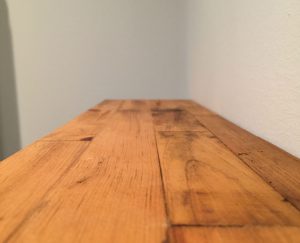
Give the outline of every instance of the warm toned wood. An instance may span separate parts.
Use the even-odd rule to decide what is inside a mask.
[[[150,100],[149,102],[148,100],[149,106],[150,106],[152,110],[169,109],[178,109],[188,111],[194,114],[195,113],[197,113],[197,115],[203,115],[201,116],[209,115],[207,116],[214,115],[216,114],[202,106],[191,100]]]
[[[46,136],[42,138],[42,140],[55,141],[74,141],[87,140],[93,137],[100,131],[101,131],[107,122],[113,115],[118,108],[122,105],[122,101],[118,100],[106,100],[91,108],[63,126],[58,128],[53,132]]]
[[[262,150],[253,151],[246,153],[240,153],[239,157],[248,165],[270,184],[274,188],[283,195],[284,198],[291,203],[300,210],[300,160],[294,157],[289,155],[282,151],[278,149],[270,148],[273,147],[266,144]]]
[[[300,211],[296,209],[300,199],[299,160],[270,144],[227,121],[214,113],[192,101],[181,100],[107,100],[83,113],[62,127],[9,158],[0,163],[0,242],[73,242],[213,242],[279,242],[299,242]]]
[[[87,147],[90,142],[64,142],[56,143],[48,142],[37,142],[0,163],[0,242],[8,242],[13,235],[21,229],[37,214],[47,207],[50,201],[46,199],[47,195],[54,187],[58,186],[62,179],[77,162],[79,156]]]
[[[228,225],[300,225],[300,213],[290,203],[283,201],[285,200],[246,165],[242,162],[215,137],[210,132],[157,132],[157,140],[160,157],[167,200],[169,216],[172,224]]]
[[[113,117],[91,142],[85,152],[80,156],[62,146],[73,146],[82,142],[39,142],[43,144],[47,143],[62,149],[59,155],[53,151],[43,155],[39,150],[32,148],[32,154],[28,155],[29,158],[33,157],[41,163],[40,168],[36,167],[25,159],[12,157],[9,161],[5,161],[1,173],[0,191],[4,191],[5,200],[0,203],[0,210],[2,218],[0,222],[0,242],[8,240],[12,242],[161,242],[165,239],[167,222],[166,220],[158,158],[155,143],[152,120],[150,112],[118,111]],[[23,173],[23,168],[27,169],[23,180],[18,183],[19,174]],[[68,156],[77,157],[68,162]],[[25,163],[17,167],[16,163]],[[64,165],[68,170],[62,169]]]
[[[149,111],[150,109],[149,102],[145,100],[124,100],[120,106],[118,110],[121,111],[130,111],[134,112],[141,111]]]
[[[204,131],[206,130],[194,116],[187,111],[186,111],[182,109],[168,109],[170,108],[165,109],[159,108],[161,109],[152,109],[152,113],[156,130],[159,131]]]
[[[170,232],[170,243],[299,243],[300,239],[300,228],[296,227],[281,227],[276,226],[272,227],[229,227],[225,228],[215,227],[174,227]]]
[[[297,158],[289,154],[275,146],[263,140],[219,116],[211,114],[212,115],[203,115],[203,107],[196,105],[187,108],[190,112],[194,114],[197,119],[214,134],[231,150],[245,162],[250,167],[269,183],[274,188],[284,196],[289,201],[300,210],[300,159]]]

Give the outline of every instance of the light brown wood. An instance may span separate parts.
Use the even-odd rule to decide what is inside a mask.
[[[170,218],[172,224],[228,225],[300,225],[300,212],[287,202],[256,174],[252,171],[220,142],[220,141],[209,132],[157,132],[157,139],[167,199],[168,210]]]
[[[84,152],[80,156],[62,146],[74,146],[85,142],[39,142],[44,146],[49,143],[60,151],[58,155],[56,151],[49,152],[45,157],[37,148],[32,148],[32,154],[27,156],[41,162],[41,168],[35,168],[31,162],[14,156],[3,164],[2,175],[5,171],[5,178],[1,177],[0,191],[3,191],[4,201],[0,202],[0,210],[2,219],[0,223],[0,241],[19,242],[162,242],[166,236],[166,228],[167,224],[164,205],[161,180],[152,122],[151,112],[118,111],[113,117],[91,142]],[[18,183],[19,176],[25,167],[26,171],[23,183]],[[7,179],[9,170],[5,166],[10,168],[10,175],[11,179]],[[21,160],[24,165],[16,166]],[[73,157],[68,163],[68,155]],[[62,165],[69,169],[63,170]],[[34,173],[30,177],[31,169]]]
[[[107,121],[111,119],[116,110],[122,105],[122,101],[118,100],[107,100],[91,108],[63,126],[58,128],[53,132],[49,134],[42,138],[42,140],[55,141],[73,141],[88,140],[92,139],[95,135],[103,129],[107,122]]]
[[[300,200],[299,160],[274,146],[227,121],[216,114],[192,101],[182,100],[107,100],[83,113],[62,127],[0,163],[0,242],[44,243],[71,242],[156,242],[160,243],[183,242],[265,242],[299,242],[300,211],[296,208]]]
[[[272,227],[244,227],[236,228],[228,227],[230,228],[210,227],[174,227],[170,232],[170,243],[299,243],[300,235],[300,228],[296,227],[281,227],[276,226]]]
[[[211,114],[212,115],[203,115],[203,107],[195,105],[187,108],[202,124],[220,139],[223,143],[246,163],[250,167],[270,184],[274,188],[283,195],[285,199],[291,202],[295,206],[300,210],[300,160],[275,146],[263,140],[230,122],[219,116]]]
[[[180,109],[152,109],[152,113],[154,120],[155,127],[157,131],[204,131],[206,130],[195,117],[188,112],[184,110]]]
[[[120,111],[130,111],[134,112],[141,111],[148,111],[149,113],[150,108],[149,103],[147,101],[143,100],[124,100],[118,109]]]
[[[191,100],[151,100],[147,102],[149,103],[149,105],[153,111],[154,110],[172,109],[176,110],[176,109],[188,111],[194,115],[197,114],[197,115],[206,116],[216,115],[216,114],[202,106]]]
[[[40,213],[49,203],[45,196],[55,187],[56,187],[69,170],[76,164],[79,156],[88,146],[89,142],[64,142],[56,143],[48,142],[37,142],[0,163],[0,242],[8,242],[14,234],[24,227],[35,215]]]
[[[184,109],[188,107],[191,107],[195,105],[193,101],[189,100],[148,100],[149,107],[152,109]]]

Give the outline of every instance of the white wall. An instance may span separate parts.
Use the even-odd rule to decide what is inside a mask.
[[[4,154],[10,153],[18,147],[17,140],[20,135],[22,147],[47,133],[89,107],[106,98],[180,98],[188,96],[196,100],[241,126],[300,157],[300,0],[255,0],[251,1],[229,0],[86,0],[55,0],[47,1],[29,0],[25,1],[9,0],[0,0],[1,33],[6,39],[1,38],[1,78],[5,76],[6,84],[1,83],[0,138],[0,145],[7,150]],[[19,116],[19,123],[14,121]],[[20,128],[20,134],[16,131]]]
[[[163,97],[167,98],[184,97],[186,93],[184,79],[184,12],[184,2],[180,0],[84,0],[53,0],[49,1],[33,0],[22,1],[14,0],[7,1],[10,18],[10,23],[13,40],[15,62],[16,82],[18,97],[22,146],[27,144],[47,133],[68,120],[82,111],[106,98],[152,98]]]
[[[189,93],[191,97],[239,125],[279,146],[300,158],[300,0],[254,0],[250,1],[232,0],[188,0],[188,47],[187,51],[188,69],[188,79]]]

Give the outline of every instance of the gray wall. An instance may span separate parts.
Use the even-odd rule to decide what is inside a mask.
[[[19,120],[18,113],[15,75],[12,44],[9,20],[8,11],[5,1],[0,0],[0,159],[7,156],[16,151],[20,148]]]
[[[119,1],[105,0],[53,0],[49,1],[31,0],[26,1],[10,0],[7,1],[10,18],[10,25],[14,50],[14,59],[18,99],[21,145],[24,146],[32,142],[96,103],[108,98],[166,98],[185,97],[187,92],[184,81],[184,10],[184,2],[180,0],[123,0]]]

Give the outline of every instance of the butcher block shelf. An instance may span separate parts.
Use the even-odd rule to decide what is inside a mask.
[[[233,243],[237,242],[250,243],[300,243],[300,161],[286,152],[246,131],[196,103],[188,100],[107,100],[85,112],[66,124],[0,163],[0,242],[61,243],[91,242],[176,243]]]

